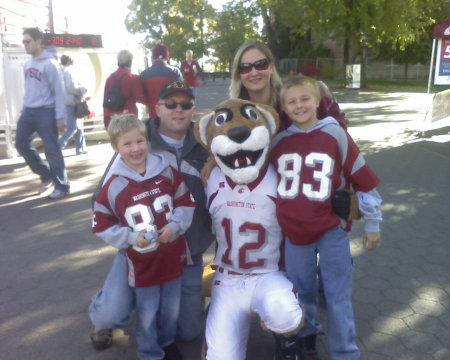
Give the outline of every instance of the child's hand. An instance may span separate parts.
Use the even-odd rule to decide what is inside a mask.
[[[139,248],[143,248],[149,245],[150,245],[150,240],[149,242],[146,238],[145,240],[145,234],[146,233],[142,232],[138,235],[136,244]]]
[[[364,232],[363,237],[363,243],[367,250],[372,250],[379,246],[380,242],[380,233],[378,232]]]
[[[165,225],[162,229],[158,230],[159,235],[160,234],[157,239],[158,242],[161,243],[167,243],[171,241],[173,233],[169,226]]]

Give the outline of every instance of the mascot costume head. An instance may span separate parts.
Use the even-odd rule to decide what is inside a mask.
[[[230,99],[221,103],[210,112],[202,117],[195,125],[195,134],[197,141],[208,150],[223,173],[237,184],[249,184],[257,178],[261,170],[267,164],[271,138],[277,133],[279,118],[275,110],[269,106],[238,99]]]

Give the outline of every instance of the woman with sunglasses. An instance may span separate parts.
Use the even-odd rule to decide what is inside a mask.
[[[231,98],[239,98],[273,106],[278,112],[280,116],[280,131],[285,129],[292,123],[281,109],[280,104],[280,90],[282,85],[282,81],[275,66],[275,59],[270,49],[264,44],[256,40],[249,40],[242,44],[236,53],[234,58],[231,75],[231,82],[229,90],[229,94]],[[325,84],[322,83],[322,98],[318,110],[318,118],[321,119],[327,116],[333,116],[346,130],[345,113],[341,112],[339,106],[330,93]]]

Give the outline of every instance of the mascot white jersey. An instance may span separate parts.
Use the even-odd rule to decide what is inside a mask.
[[[212,283],[212,291],[211,302],[206,325],[207,360],[245,360],[247,339],[253,312],[258,314],[264,327],[278,334],[288,336],[297,332],[302,325],[303,313],[292,284],[279,268],[280,250],[282,239],[281,230],[276,219],[275,206],[277,179],[273,167],[267,165],[270,142],[278,128],[278,115],[272,107],[233,98],[220,104],[196,123],[195,132],[198,141],[208,149],[218,165],[211,173],[207,187],[208,207],[211,214],[218,244],[215,259],[217,268]]]

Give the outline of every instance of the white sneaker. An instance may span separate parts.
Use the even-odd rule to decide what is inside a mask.
[[[54,189],[53,192],[48,195],[48,198],[53,200],[60,199],[67,195],[69,192],[70,191],[65,191],[58,189]]]
[[[52,184],[52,180],[47,180],[49,181],[43,182],[41,183],[38,189],[38,193],[41,194],[45,192],[49,189]]]

